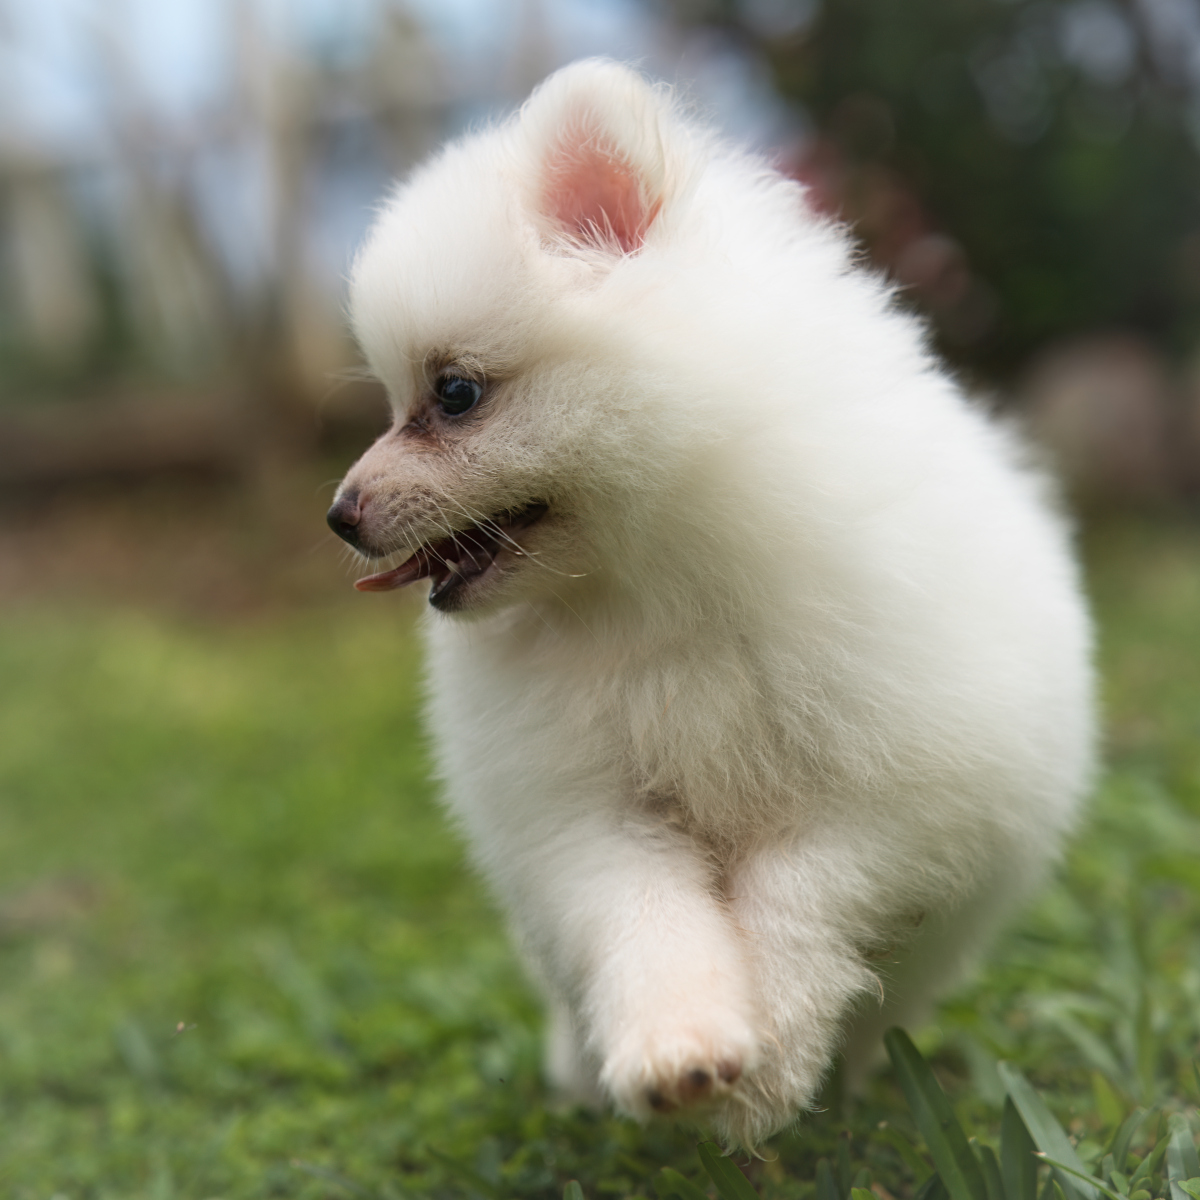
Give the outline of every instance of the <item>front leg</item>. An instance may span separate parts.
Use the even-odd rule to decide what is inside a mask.
[[[601,916],[584,1008],[601,1066],[600,1081],[620,1107],[636,1115],[671,1111],[725,1097],[758,1063],[758,1041],[752,979],[745,951],[719,893],[711,866],[686,835],[670,829],[627,829],[622,831],[629,844],[612,847],[624,862],[612,872],[610,898],[595,898],[607,910]]]
[[[600,1085],[622,1110],[639,1117],[709,1104],[730,1096],[757,1065],[759,1054],[758,1017],[745,949],[719,891],[717,877],[707,857],[686,832],[642,813],[589,808],[574,819],[543,822],[503,864],[491,854],[488,866],[501,885],[523,937],[554,992],[568,999],[569,1014],[559,1013],[551,1065],[576,1094],[580,1092],[579,1063],[590,1064]],[[572,1057],[562,1043],[573,1025],[579,1034],[577,1054]]]
[[[736,1103],[723,1105],[713,1120],[724,1139],[753,1147],[788,1123],[799,1112],[811,1106],[839,1048],[847,1018],[862,1008],[879,1007],[881,983],[865,961],[872,951],[883,951],[898,930],[878,916],[877,881],[861,860],[870,854],[848,837],[810,835],[803,837],[780,837],[744,856],[731,867],[728,883],[729,905],[753,955],[753,970],[763,1015],[762,1036],[767,1047],[758,1071]]]

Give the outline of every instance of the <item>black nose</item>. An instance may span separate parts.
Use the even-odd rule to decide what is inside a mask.
[[[357,547],[359,543],[359,524],[361,516],[358,491],[348,491],[337,499],[327,514],[327,522],[332,531],[351,545]]]

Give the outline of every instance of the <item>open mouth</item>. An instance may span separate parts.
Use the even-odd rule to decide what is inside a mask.
[[[354,586],[361,591],[389,591],[429,577],[433,581],[428,600],[436,607],[453,607],[452,601],[456,596],[491,570],[502,553],[520,557],[525,553],[516,536],[537,522],[549,510],[546,504],[534,503],[519,511],[502,513],[484,522],[422,546],[410,557],[395,568],[359,579]]]

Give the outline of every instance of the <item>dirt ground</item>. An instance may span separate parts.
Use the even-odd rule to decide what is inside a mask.
[[[294,466],[263,475],[252,483],[168,476],[135,485],[94,483],[55,490],[34,497],[27,494],[0,496],[0,606],[21,606],[42,601],[116,604],[171,611],[190,616],[232,619],[268,614],[271,610],[327,604],[357,596],[349,585],[359,572],[349,552],[326,527],[324,518],[342,463]]]

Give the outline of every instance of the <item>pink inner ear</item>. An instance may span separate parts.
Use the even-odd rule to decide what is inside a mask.
[[[639,249],[659,209],[658,202],[648,208],[643,200],[633,168],[616,154],[593,140],[582,140],[571,146],[560,145],[549,157],[545,166],[544,211],[571,236],[584,243],[601,247],[616,244],[624,254]]]

